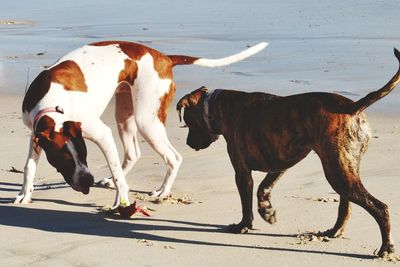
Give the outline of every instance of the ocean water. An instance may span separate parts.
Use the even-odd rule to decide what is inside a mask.
[[[123,0],[110,1],[98,0],[68,1],[29,0],[0,1],[0,21],[16,21],[16,24],[0,24],[0,92],[11,94],[23,95],[26,87],[44,67],[50,65],[67,52],[87,43],[103,40],[126,40],[145,44],[168,54],[181,54],[211,58],[223,57],[240,51],[263,40],[271,43],[266,49],[254,56],[243,61],[226,67],[210,69],[193,66],[179,66],[174,69],[178,92],[176,98],[202,85],[212,88],[230,88],[248,91],[262,91],[282,95],[294,94],[313,91],[338,92],[356,100],[371,91],[380,88],[389,80],[398,68],[398,63],[393,54],[393,47],[400,47],[399,15],[400,1],[394,0],[335,1],[321,0],[278,0],[220,1],[202,0],[141,1]],[[397,90],[373,106],[371,110],[399,112],[400,94]]]

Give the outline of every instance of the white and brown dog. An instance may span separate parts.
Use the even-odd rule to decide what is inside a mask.
[[[24,171],[24,180],[22,189],[15,199],[15,203],[29,203],[31,199],[36,168],[42,148],[45,152],[48,160],[63,176],[66,182],[75,190],[87,194],[94,181],[86,162],[86,146],[83,138],[89,139],[98,145],[104,154],[109,166],[113,180],[103,181],[115,184],[117,191],[114,208],[121,203],[128,204],[128,186],[124,176],[133,166],[140,156],[137,135],[138,130],[150,145],[165,161],[167,169],[165,179],[160,188],[151,194],[162,197],[168,196],[181,163],[182,157],[169,142],[165,129],[167,110],[175,94],[175,85],[173,81],[173,67],[177,65],[195,65],[207,67],[214,67],[228,65],[253,55],[266,47],[267,43],[261,43],[232,56],[219,59],[208,59],[178,55],[166,55],[148,47],[135,43],[119,41],[106,41],[83,46],[69,53],[57,61],[54,65],[40,73],[32,83],[25,96],[22,107],[24,124],[32,130],[28,156]],[[124,160],[121,167],[116,146],[110,129],[99,118],[115,93],[116,100],[115,116],[124,149]]]

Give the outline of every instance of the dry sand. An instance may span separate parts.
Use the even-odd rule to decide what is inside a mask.
[[[317,155],[312,154],[290,170],[275,187],[272,200],[278,214],[278,222],[274,225],[268,225],[255,213],[254,230],[247,234],[239,235],[226,233],[223,229],[228,224],[239,221],[241,215],[239,197],[234,183],[233,172],[225,150],[225,143],[222,138],[205,151],[195,152],[185,145],[186,129],[181,128],[174,110],[170,110],[167,130],[172,143],[185,158],[173,189],[173,198],[183,200],[186,204],[169,201],[159,204],[147,200],[146,193],[155,189],[161,182],[165,171],[163,162],[145,143],[141,143],[142,157],[134,169],[127,177],[131,189],[130,198],[149,208],[152,217],[148,218],[137,215],[127,221],[97,211],[99,207],[113,204],[114,190],[93,187],[89,195],[83,195],[62,184],[63,179],[47,162],[44,156],[40,161],[32,203],[27,205],[9,203],[21,188],[22,174],[9,171],[13,169],[22,170],[26,156],[29,131],[23,127],[19,113],[22,97],[2,95],[0,102],[1,125],[0,178],[0,266],[170,266],[266,266],[370,266],[385,265],[389,262],[373,258],[374,251],[381,243],[378,226],[369,214],[353,204],[353,213],[343,238],[311,241],[306,237],[297,235],[312,231],[324,230],[332,226],[336,219],[338,197],[326,182]],[[389,205],[391,214],[392,232],[396,248],[400,249],[399,229],[400,217],[398,190],[400,186],[398,157],[400,149],[400,122],[398,117],[382,116],[371,114],[370,119],[375,137],[362,163],[361,173],[363,181],[372,194]],[[89,166],[98,180],[109,174],[106,163],[100,151],[89,142]],[[104,120],[113,127],[116,136],[112,115],[105,115]],[[264,174],[255,173],[254,178],[257,186]],[[111,109],[104,114],[113,114]]]

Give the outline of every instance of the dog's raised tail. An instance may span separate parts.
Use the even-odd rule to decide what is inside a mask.
[[[227,57],[216,59],[210,59],[194,57],[181,55],[167,55],[172,60],[173,66],[178,65],[186,65],[191,64],[206,67],[219,67],[229,65],[233,63],[237,62],[253,55],[264,49],[269,43],[263,42],[258,44],[240,52],[236,54]]]
[[[394,49],[394,53],[399,62],[399,68],[395,75],[393,76],[389,82],[380,89],[376,91],[370,93],[361,99],[352,104],[349,108],[349,113],[351,114],[355,114],[359,113],[374,103],[388,94],[399,84],[400,80],[400,53],[395,47]]]

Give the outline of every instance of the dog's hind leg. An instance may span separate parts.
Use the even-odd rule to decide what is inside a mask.
[[[130,171],[140,157],[141,155],[139,145],[137,132],[137,128],[134,116],[134,106],[133,108],[131,89],[129,85],[123,82],[119,87],[115,96],[115,117],[120,138],[122,142],[124,150],[124,157],[122,165],[122,169],[125,176]],[[115,187],[111,176],[107,178],[103,179],[98,184],[109,187]]]
[[[389,211],[387,205],[372,196],[364,187],[359,177],[358,170],[359,163],[357,161],[354,157],[348,157],[346,153],[341,153],[341,155],[333,155],[330,157],[321,157],[326,177],[328,181],[336,192],[340,195],[341,199],[339,210],[339,215],[336,223],[333,229],[326,231],[330,234],[338,234],[343,232],[346,222],[350,214],[349,201],[350,201],[362,207],[370,213],[377,222],[380,228],[382,240],[382,245],[378,253],[378,256],[382,256],[386,253],[390,253],[394,252],[393,244],[390,233],[390,226]]]
[[[161,197],[166,197],[170,195],[171,189],[174,181],[177,175],[178,170],[182,162],[182,157],[174,148],[170,143],[167,136],[165,128],[162,122],[157,119],[149,117],[143,116],[138,116],[136,120],[139,130],[141,134],[146,140],[149,144],[161,157],[164,161],[166,165],[167,171],[163,182],[159,189],[152,192],[151,195]]]
[[[160,197],[165,197],[170,195],[171,189],[182,161],[182,157],[174,148],[171,144],[167,136],[165,126],[168,108],[172,100],[175,93],[175,85],[172,80],[172,70],[166,67],[169,63],[160,60],[155,67],[153,58],[144,56],[138,64],[138,78],[135,82],[135,85],[133,90],[134,114],[137,127],[141,135],[148,143],[161,157],[165,162],[167,171],[162,185],[150,194]]]
[[[361,182],[353,187],[350,194],[349,199],[353,202],[359,205],[368,211],[374,218],[377,222],[380,228],[382,240],[382,244],[380,249],[377,254],[380,257],[384,256],[387,253],[394,253],[394,245],[391,239],[390,228],[390,222],[389,211],[388,206],[384,203],[373,197],[364,187]]]
[[[30,139],[28,157],[24,169],[24,179],[22,188],[20,192],[14,200],[14,203],[22,203],[26,204],[31,202],[31,196],[34,188],[33,183],[34,179],[39,158],[42,150],[40,146],[34,141],[33,136]]]
[[[134,117],[130,117],[129,119],[122,123],[118,123],[118,128],[120,137],[123,144],[124,150],[124,159],[122,165],[123,171],[125,175],[130,171],[140,157],[141,155],[137,134],[137,128],[136,123]]]
[[[271,224],[277,223],[276,222],[276,211],[272,206],[270,199],[271,195],[271,192],[273,187],[279,179],[285,173],[283,172],[274,172],[272,173],[268,173],[261,183],[260,184],[257,191],[258,203],[258,211],[262,218],[267,222]]]
[[[345,198],[341,197],[340,196],[340,200],[338,212],[338,217],[334,227],[326,231],[318,233],[320,234],[318,235],[326,236],[332,238],[334,238],[342,236],[344,232],[345,227],[349,218],[351,214],[351,208],[349,200]]]
[[[161,156],[166,165],[166,174],[162,185],[156,190],[151,193],[151,195],[161,197],[166,197],[170,195],[171,189],[178,172],[180,166],[182,162],[182,157],[174,148],[171,144],[167,136],[165,126],[167,111],[175,90],[174,84],[169,80],[155,80],[147,83],[144,89],[140,87],[134,93],[134,107],[135,109],[134,114],[137,127],[141,135],[153,149],[156,152]],[[158,91],[165,92],[164,94],[154,95],[156,93],[160,92]]]

